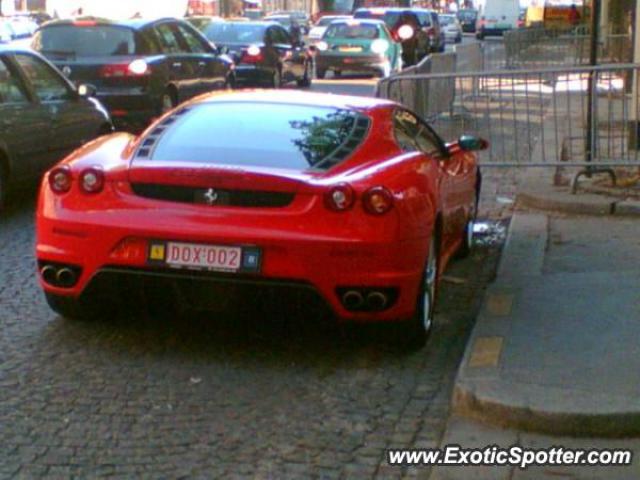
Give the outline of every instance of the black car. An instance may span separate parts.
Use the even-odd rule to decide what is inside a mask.
[[[462,28],[463,32],[468,33],[476,33],[476,24],[478,15],[478,11],[473,9],[462,9],[457,12],[457,16]]]
[[[80,95],[74,86],[51,64],[41,56],[31,50],[0,46],[0,210],[4,201],[9,183],[13,185],[35,179],[69,153],[93,138],[112,131],[113,127],[106,109],[95,99]]]
[[[97,90],[97,97],[107,106],[117,127],[136,131],[142,129],[154,118],[185,100],[198,94],[234,85],[233,61],[225,55],[219,55],[205,37],[186,21],[171,19],[148,20],[138,19],[119,21],[91,18],[48,22],[36,32],[32,45],[35,50],[45,55],[73,82],[92,84]]]
[[[406,8],[388,8],[362,8],[355,11],[353,17],[356,19],[375,19],[384,21],[388,28],[392,34],[394,39],[402,43],[402,58],[404,66],[410,66],[419,62],[432,51],[432,47],[429,37],[421,27],[421,24],[416,13]]]
[[[204,30],[205,36],[218,47],[218,51],[230,54],[236,63],[235,71],[236,81],[240,85],[265,86],[277,88],[286,83],[294,81],[301,87],[310,86],[312,79],[312,57],[304,43],[294,41],[284,27],[274,22],[212,22]]]

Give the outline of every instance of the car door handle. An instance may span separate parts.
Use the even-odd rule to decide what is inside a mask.
[[[205,67],[206,66],[206,62],[202,61],[201,61],[197,64],[201,67]]]
[[[172,65],[173,68],[180,68],[182,67],[182,63],[180,62],[174,62]]]

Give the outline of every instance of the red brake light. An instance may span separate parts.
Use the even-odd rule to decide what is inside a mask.
[[[136,77],[148,75],[151,73],[150,67],[144,59],[138,59],[126,64],[108,64],[101,67],[100,76],[105,78],[118,77]]]
[[[48,179],[50,187],[54,192],[60,194],[68,192],[70,190],[72,183],[72,178],[71,173],[69,168],[65,166],[61,167],[57,167],[53,169],[49,172]]]
[[[386,187],[378,186],[379,187],[374,187],[365,192],[362,199],[364,209],[369,213],[375,215],[381,215],[386,213],[392,209],[394,204],[394,199],[392,194]]]
[[[91,194],[98,193],[102,191],[105,183],[104,172],[98,168],[93,167],[83,170],[79,177],[79,181],[81,189],[83,192]]]
[[[264,61],[264,56],[261,48],[257,46],[252,45],[242,52],[240,63],[259,63]]]
[[[349,210],[353,205],[355,201],[355,193],[350,185],[345,183],[341,183],[331,187],[329,191],[326,192],[324,197],[325,205],[328,209],[338,212]]]

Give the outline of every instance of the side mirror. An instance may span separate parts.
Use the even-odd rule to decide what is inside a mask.
[[[458,145],[461,150],[468,151],[475,151],[484,150],[489,147],[489,142],[481,138],[470,135],[462,135],[458,140]]]
[[[77,91],[79,96],[84,98],[95,97],[97,93],[97,89],[94,85],[88,84],[82,84],[78,86]]]

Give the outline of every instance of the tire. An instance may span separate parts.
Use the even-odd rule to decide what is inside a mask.
[[[456,43],[461,43],[462,41],[462,37],[460,36],[458,37],[456,37],[455,42]]]
[[[429,251],[422,279],[420,284],[415,314],[412,319],[404,323],[400,338],[402,344],[415,348],[420,348],[425,345],[432,330],[434,320],[435,304],[437,296],[438,268],[438,245],[436,236],[432,235],[429,244]]]
[[[176,97],[176,93],[171,89],[167,89],[163,94],[161,98],[161,114],[164,114],[176,107],[178,102]]]
[[[481,32],[477,32],[476,35],[476,39],[481,40],[485,39],[484,38],[484,34]]]
[[[97,309],[92,308],[79,300],[71,297],[63,296],[45,292],[45,296],[47,303],[52,310],[64,318],[76,320],[87,321],[92,319],[97,312]]]
[[[312,65],[310,61],[308,61],[305,65],[305,69],[304,74],[302,79],[297,80],[297,86],[300,87],[310,87],[312,82]]]
[[[326,69],[316,69],[316,78],[320,79],[324,79],[326,75],[327,72]]]

